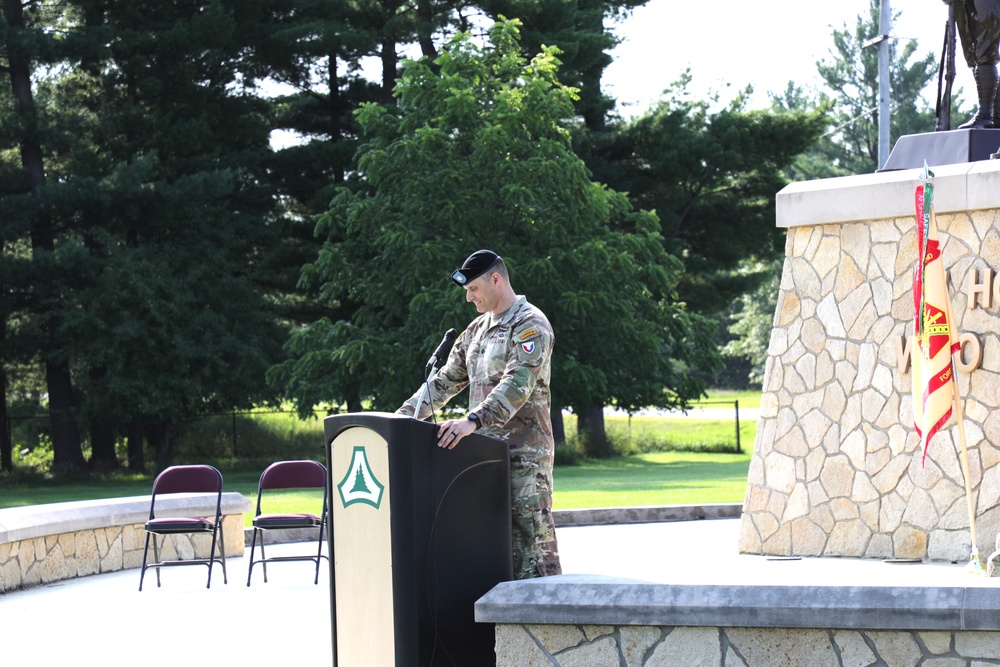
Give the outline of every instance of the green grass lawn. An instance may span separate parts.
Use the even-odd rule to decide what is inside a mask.
[[[739,426],[739,440],[737,440],[735,419],[723,420],[645,416],[616,416],[606,417],[605,426],[607,434],[618,443],[618,452],[629,455],[661,451],[729,452],[734,453],[751,451],[756,433],[756,420],[741,420]],[[567,434],[575,434],[575,420],[567,420]]]
[[[0,508],[103,498],[116,498],[134,496],[149,496],[152,486],[153,476],[129,475],[109,476],[99,478],[82,478],[75,480],[53,480],[21,482],[9,486],[0,479]],[[246,472],[224,472],[224,491],[240,492],[255,502],[259,474]]]
[[[0,479],[0,508],[84,500],[141,496],[148,498],[152,485],[152,477],[135,475],[124,477],[109,477],[103,480],[51,481],[44,483],[23,483],[8,487]],[[322,505],[322,493],[309,490],[272,492],[271,503],[264,506],[262,511],[274,513],[311,511],[318,514]],[[259,474],[248,472],[224,472],[224,491],[242,493],[256,506]],[[252,512],[244,514],[245,524],[249,526],[252,520]]]
[[[651,505],[743,502],[750,455],[686,452],[657,452],[633,456],[589,461],[573,466],[558,466],[554,472],[555,484],[554,507],[558,509]],[[0,508],[79,500],[149,495],[152,481],[136,477],[128,479],[109,479],[103,482],[87,481],[23,485],[0,489]],[[280,493],[265,510],[270,512],[301,511],[319,512],[321,503],[311,491]],[[224,473],[226,491],[242,493],[255,504],[258,475],[244,472]],[[244,520],[249,526],[253,516],[248,512]]]
[[[712,389],[708,391],[708,396],[693,403],[694,406],[715,407],[725,407],[717,405],[705,405],[711,403],[739,401],[740,408],[760,408],[761,391],[755,390],[739,390],[741,391]]]
[[[554,509],[630,506],[743,502],[750,458],[750,453],[734,454],[680,452],[657,452],[588,462],[573,466],[557,467],[554,473]]]
[[[591,507],[743,502],[748,468],[757,422],[743,419],[740,423],[741,453],[721,453],[735,450],[735,422],[731,419],[715,420],[617,415],[606,418],[606,430],[627,456],[595,460],[584,459],[575,465],[556,466],[554,504],[557,510]],[[79,500],[150,495],[153,475],[117,474],[53,480],[41,474],[0,476],[0,508]],[[266,436],[286,445],[289,457],[315,458],[316,443],[322,443],[320,420],[300,423],[281,415],[264,415],[258,423],[270,425],[263,436],[261,428],[240,427],[254,434],[255,442]],[[225,491],[241,493],[255,503],[260,470],[247,470],[247,460],[231,470],[222,464]],[[284,493],[276,505],[264,509],[271,512],[298,511],[302,503],[316,512],[320,506],[311,491]],[[741,407],[759,407],[760,393],[712,391],[705,402],[738,400]],[[575,418],[570,414],[565,423],[568,438],[575,436]],[[255,454],[252,444],[240,444],[241,456]],[[248,513],[245,520],[249,524],[253,517]]]

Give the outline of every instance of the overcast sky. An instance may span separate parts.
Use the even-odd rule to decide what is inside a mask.
[[[769,106],[767,92],[783,92],[789,79],[800,85],[819,83],[816,61],[832,62],[832,31],[847,24],[852,30],[858,15],[868,11],[869,0],[807,0],[712,0],[708,2],[679,2],[675,0],[651,0],[614,29],[625,41],[612,53],[616,60],[606,71],[603,80],[606,92],[620,100],[621,113],[627,117],[645,108],[689,66],[693,77],[691,89],[699,94],[714,89],[726,101],[747,84],[754,84],[755,92],[750,105],[758,109]],[[943,0],[890,0],[892,12],[900,15],[890,34],[899,39],[916,39],[918,56],[930,53],[940,56],[948,10]],[[955,89],[975,90],[971,72],[958,52]],[[933,105],[937,79],[926,96]]]

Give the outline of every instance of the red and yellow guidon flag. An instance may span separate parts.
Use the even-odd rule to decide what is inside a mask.
[[[936,222],[933,213],[933,186],[930,178],[934,175],[925,169],[923,183],[917,187],[915,195],[919,258],[915,268],[913,289],[914,309],[914,340],[912,364],[912,381],[914,405],[914,427],[921,438],[922,466],[926,458],[928,444],[933,435],[952,417],[954,370],[952,355],[960,346],[951,330],[949,299]]]

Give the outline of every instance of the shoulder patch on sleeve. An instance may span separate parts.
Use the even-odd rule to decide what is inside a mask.
[[[521,363],[535,364],[541,360],[547,346],[545,335],[547,334],[546,330],[533,323],[526,323],[512,333],[511,342]]]
[[[546,333],[545,329],[537,324],[532,322],[528,322],[522,324],[519,328],[515,328],[512,333],[512,343],[519,344],[530,340]]]

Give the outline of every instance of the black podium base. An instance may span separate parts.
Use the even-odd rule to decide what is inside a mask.
[[[992,154],[1000,153],[1000,129],[961,129],[902,136],[898,139],[881,171],[922,168],[925,162],[931,167],[940,165],[959,164],[991,159]]]

